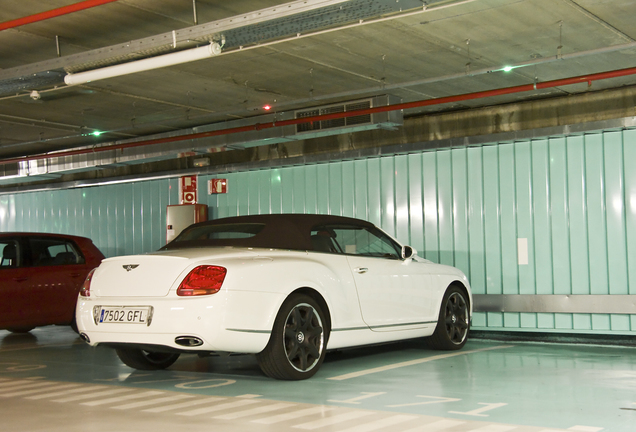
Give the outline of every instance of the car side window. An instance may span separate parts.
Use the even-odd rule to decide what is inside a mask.
[[[31,251],[31,258],[32,266],[52,266],[78,264],[83,264],[85,261],[78,248],[73,242],[65,239],[47,238],[33,238],[29,239],[29,244]]]
[[[19,251],[20,253],[18,241],[14,240],[4,239],[0,241],[0,250],[2,254],[0,261],[0,269],[7,268],[16,268],[21,265]]]
[[[327,226],[317,227],[312,230],[312,244],[314,244],[314,250],[319,250],[325,252],[340,253],[352,255],[357,255],[395,259],[400,259],[401,250],[398,245],[382,232],[376,229],[369,228],[352,225],[325,225]],[[324,245],[317,248],[318,244]]]

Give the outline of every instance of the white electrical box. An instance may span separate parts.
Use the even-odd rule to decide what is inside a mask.
[[[168,243],[175,238],[185,228],[192,224],[209,220],[208,219],[208,209],[207,205],[201,204],[185,204],[181,205],[171,205],[167,206],[167,230],[166,239]]]

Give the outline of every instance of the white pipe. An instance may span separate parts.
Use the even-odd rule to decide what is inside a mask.
[[[221,53],[221,46],[217,43],[212,43],[208,45],[192,49],[144,59],[74,74],[69,74],[64,77],[64,80],[67,85],[76,85],[103,79],[115,77],[170,66],[195,61],[212,57]]]

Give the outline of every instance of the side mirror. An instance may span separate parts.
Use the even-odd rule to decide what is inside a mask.
[[[402,260],[406,260],[411,258],[417,254],[416,250],[410,246],[402,246],[401,254]]]

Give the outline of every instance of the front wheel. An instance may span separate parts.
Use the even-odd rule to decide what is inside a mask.
[[[121,361],[129,367],[140,370],[162,370],[172,365],[179,358],[180,354],[178,353],[172,353],[152,352],[139,349],[127,349],[117,348],[116,352]]]
[[[308,296],[297,294],[289,297],[283,304],[276,317],[270,339],[265,349],[256,356],[261,370],[267,375],[275,379],[290,380],[300,380],[309,378],[317,372],[325,357],[328,331],[324,313],[315,300]]]
[[[443,298],[439,314],[437,326],[433,334],[429,339],[429,344],[433,349],[448,350],[457,350],[461,348],[465,345],[468,335],[470,318],[468,298],[465,292],[460,288],[456,286],[451,286],[447,290]]]

